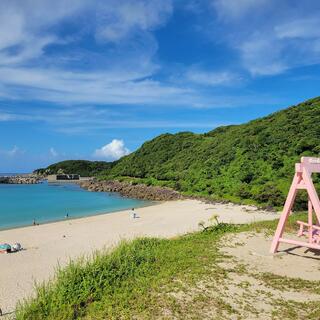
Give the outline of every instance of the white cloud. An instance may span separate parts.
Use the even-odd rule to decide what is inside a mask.
[[[237,99],[229,98],[208,90],[207,86],[226,86],[237,84],[242,81],[241,77],[229,71],[208,70],[204,68],[191,68],[183,74],[185,81],[168,81],[178,76],[173,68],[167,73],[157,56],[158,44],[153,31],[165,25],[173,13],[173,0],[72,0],[68,1],[60,0],[25,1],[14,0],[0,2],[0,98],[24,101],[33,100],[44,101],[67,106],[99,104],[106,105],[144,105],[146,109],[151,106],[179,106],[208,107],[237,105]],[[218,23],[210,25],[223,29],[221,33],[231,46],[239,52],[242,64],[252,75],[269,75],[281,73],[292,67],[317,62],[320,49],[320,40],[315,29],[318,20],[316,12],[311,11],[302,19],[296,18],[305,14],[298,4],[295,14],[285,0],[278,11],[277,2],[270,0],[210,0],[218,14]],[[22,115],[15,115],[9,112],[0,114],[0,121],[23,120],[30,119],[31,115],[27,111]],[[190,1],[189,10],[207,12],[199,9],[205,1]],[[302,47],[293,42],[302,38],[306,41]],[[87,39],[92,39],[89,50],[86,43]],[[40,119],[40,115],[32,114],[33,119]],[[68,28],[64,28],[64,22],[68,22]],[[181,7],[179,2],[174,8]]]
[[[6,150],[1,150],[0,148],[0,155],[5,156],[11,158],[12,158],[20,154],[24,153],[25,152],[16,146],[13,146],[12,149]]]
[[[67,107],[63,105],[50,105],[50,108],[25,104],[26,105],[14,107],[15,110],[10,110],[8,106],[5,107],[0,105],[0,122],[28,122],[34,125],[44,127],[48,130],[72,135],[97,134],[97,132],[104,132],[109,129],[116,128],[203,128],[211,128],[219,125],[214,121],[203,121],[203,119],[198,122],[194,121],[184,120],[180,111],[178,119],[172,117],[166,111],[167,116],[152,117],[148,116],[146,117],[144,112],[145,106],[124,106],[120,109],[114,108],[115,107],[74,105]],[[225,108],[259,106],[259,100],[262,106],[271,105],[285,105],[284,101],[276,97],[272,97],[266,94],[262,95],[255,95],[251,94],[217,96],[207,97],[203,97],[199,104],[194,104],[192,108]],[[195,101],[189,101],[185,100],[185,105],[189,106]],[[181,104],[176,107],[181,109]],[[61,152],[58,156],[61,157]]]
[[[53,157],[57,157],[59,155],[57,151],[56,151],[52,146],[49,150],[50,155]]]
[[[217,72],[213,71],[203,70],[198,68],[194,68],[192,67],[186,72],[185,77],[188,81],[198,84],[202,85],[211,86],[215,86],[228,85],[238,83],[241,79],[239,76],[231,72],[227,71]]]
[[[213,0],[212,3],[221,18],[228,19],[226,20],[233,19],[239,19],[250,13],[251,15],[253,11],[259,10],[263,10],[265,4],[268,4],[269,0]]]
[[[47,101],[64,104],[85,103],[121,104],[152,103],[161,97],[177,101],[177,96],[187,92],[181,89],[150,79],[160,67],[152,61],[158,47],[157,42],[151,32],[166,23],[172,13],[172,0],[139,0],[135,1],[125,0],[71,0],[67,2],[63,0],[22,1],[13,0],[0,2],[0,96],[14,99]],[[98,39],[91,50],[84,49],[81,42],[86,36]],[[57,30],[66,21],[77,25],[77,29],[67,28],[64,36]],[[51,50],[48,55],[47,48],[59,45],[59,50]],[[86,71],[82,71],[85,63]]]
[[[22,99],[35,99],[65,104],[72,103],[122,104],[155,103],[162,104],[162,102],[168,103],[164,98],[169,99],[173,103],[179,104],[179,101],[183,95],[189,95],[190,101],[192,90],[170,85],[149,79],[140,80],[142,77],[151,76],[152,72],[134,70],[126,72],[122,71],[86,72],[71,72],[46,69],[28,68],[0,68],[0,80],[3,84],[7,84],[7,92],[13,97],[19,96]]]
[[[20,149],[16,146],[14,146],[11,150],[7,151],[7,154],[12,157],[15,156],[19,151],[20,153]]]
[[[49,32],[49,28],[69,16],[69,17],[84,9],[89,2],[86,0],[72,0],[67,3],[62,0],[57,0],[53,1],[47,0],[40,1],[26,0],[22,2],[18,0],[13,0],[9,1],[0,1],[0,55],[1,59],[0,64],[17,63],[22,63],[39,56],[43,53],[43,48],[49,44],[59,40]]]
[[[283,47],[282,43],[266,37],[268,36],[257,35],[248,40],[243,42],[239,47],[241,54],[242,60],[245,67],[249,70],[252,75],[272,75],[279,74],[283,72],[289,68],[289,64],[284,60],[282,55]]]
[[[275,34],[277,38],[282,39],[290,39],[298,38],[296,39],[320,38],[320,30],[319,26],[320,18],[318,17],[309,17],[311,18],[296,19],[292,21],[286,21],[275,26]]]
[[[0,116],[0,122],[14,121],[12,120],[14,120],[14,116],[10,115],[11,114],[3,113],[1,111]]]
[[[116,160],[130,153],[129,149],[126,148],[124,143],[123,140],[114,139],[108,144],[107,144],[99,149],[96,149],[94,153],[94,157],[103,159],[112,160]]]
[[[320,63],[319,45],[320,41],[320,7],[318,1],[297,1],[294,6],[290,0],[279,1],[275,0],[213,0],[212,2],[221,24],[218,29],[223,33],[224,39],[231,47],[238,51],[243,65],[252,75],[271,75],[280,74],[290,69],[298,67],[311,65]]]
[[[130,35],[138,31],[148,31],[160,26],[165,22],[172,12],[172,5],[171,0],[164,0],[160,1],[156,0],[137,0],[133,2],[120,0],[110,1],[108,6],[102,6],[97,15],[98,26],[96,35],[98,39],[107,41],[116,42],[126,39]]]
[[[23,1],[13,0],[5,4],[0,2],[0,96],[11,100],[30,101],[35,100],[68,106],[97,104],[102,105],[117,105],[114,109],[123,105],[143,105],[147,108],[151,106],[189,106],[196,107],[229,106],[229,98],[217,96],[204,87],[238,84],[242,79],[231,72],[192,68],[183,75],[185,81],[169,81],[170,77],[177,77],[171,68],[167,77],[157,77],[161,72],[163,67],[157,56],[158,43],[152,32],[167,23],[173,12],[173,0],[107,0],[69,0],[44,1],[27,0]],[[25,114],[15,115],[9,112],[0,115],[0,121],[28,120],[31,116],[26,109]],[[88,38],[92,39],[90,51],[82,46]],[[64,34],[60,32],[66,20],[71,26],[64,29]],[[41,118],[38,114],[32,114],[34,120]],[[250,2],[242,0],[248,8]],[[93,118],[88,113],[87,118]],[[71,28],[75,24],[78,28]]]

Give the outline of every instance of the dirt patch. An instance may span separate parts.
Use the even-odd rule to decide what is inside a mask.
[[[259,270],[259,272],[267,272],[282,276],[293,278],[300,278],[305,280],[316,281],[320,281],[320,251],[284,244],[279,245],[279,252],[275,255],[269,254],[272,238],[272,236],[268,236],[262,233],[258,234],[252,233],[240,233],[240,234],[229,236],[224,239],[225,244],[222,250],[225,253],[233,256],[243,263],[247,265],[250,270]],[[290,235],[292,239],[297,237]]]
[[[192,285],[180,284],[179,290],[167,293],[168,303],[164,319],[320,319],[320,256],[317,252],[301,248],[294,248],[285,245],[281,245],[279,254],[274,256],[269,254],[269,250],[272,238],[264,234],[246,233],[239,234],[231,234],[223,238],[223,246],[221,250],[225,255],[223,259],[208,272],[208,276]]]

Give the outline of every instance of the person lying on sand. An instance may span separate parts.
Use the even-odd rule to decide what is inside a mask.
[[[22,247],[20,243],[16,243],[12,246],[6,243],[2,244],[0,244],[0,253],[9,253],[16,252],[22,250]]]

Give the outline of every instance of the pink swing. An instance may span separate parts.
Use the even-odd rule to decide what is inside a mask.
[[[320,158],[306,157],[301,157],[301,163],[296,163],[295,168],[295,174],[286,200],[283,211],[278,224],[272,243],[270,251],[272,253],[277,252],[280,243],[286,243],[320,250],[320,201],[313,183],[311,175],[313,173],[320,173]],[[298,233],[298,237],[306,236],[309,241],[300,241],[288,239],[282,237],[284,230],[285,224],[290,214],[296,197],[297,191],[302,189],[307,190],[308,196],[308,222],[296,221],[300,227]],[[313,212],[315,213],[316,221],[315,226],[313,223]]]

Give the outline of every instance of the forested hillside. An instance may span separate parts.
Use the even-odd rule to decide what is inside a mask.
[[[74,160],[65,160],[67,161],[62,161],[51,165],[46,168],[43,168],[35,170],[34,173],[43,174],[56,174],[60,172],[71,174],[78,174],[84,177],[94,176],[100,173],[104,170],[108,170],[112,168],[112,163],[101,161]]]
[[[207,196],[216,199],[223,199],[276,206],[282,205],[294,172],[294,164],[303,155],[318,156],[320,151],[320,98],[314,98],[303,103],[250,122],[246,124],[220,127],[205,134],[195,134],[188,132],[184,132],[176,134],[165,134],[145,143],[135,152],[121,159],[99,172],[100,179],[109,179],[132,180],[145,183],[169,186],[186,194],[191,194]]]

